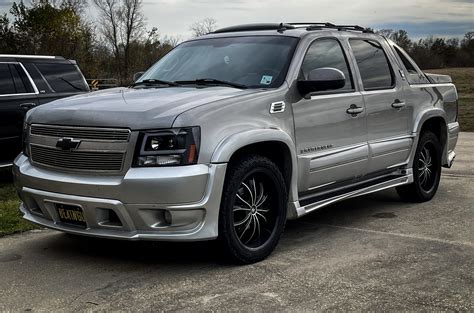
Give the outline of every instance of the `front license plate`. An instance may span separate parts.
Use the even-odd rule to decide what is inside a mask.
[[[61,204],[56,204],[57,211],[61,222],[84,228],[86,228],[86,222],[84,216],[83,209],[77,206]]]

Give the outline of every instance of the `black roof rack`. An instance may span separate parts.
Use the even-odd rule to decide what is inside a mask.
[[[214,33],[240,32],[247,31],[254,31],[275,30],[281,32],[288,29],[293,29],[297,28],[295,26],[283,23],[278,24],[276,23],[261,23],[257,24],[252,24],[238,25],[219,29],[213,32]]]
[[[286,24],[294,26],[298,28],[302,28],[304,27],[309,31],[314,30],[318,30],[326,28],[332,29],[336,29],[339,31],[360,31],[366,33],[371,33],[373,32],[369,29],[358,25],[338,25],[327,22],[325,23],[288,23]]]
[[[318,30],[325,29],[335,29],[339,31],[358,31],[366,33],[373,33],[370,29],[365,28],[358,25],[338,25],[326,22],[324,23],[320,23],[315,23],[272,23],[250,24],[233,26],[220,29],[213,32],[216,33],[238,32],[249,31],[253,31],[276,30],[279,32],[283,32],[287,30],[294,29],[299,29],[304,28],[308,31]]]

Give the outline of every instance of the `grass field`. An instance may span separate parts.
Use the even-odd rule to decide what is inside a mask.
[[[425,72],[431,73],[442,74],[450,75],[452,78],[457,88],[459,96],[459,119],[461,131],[465,131],[474,132],[474,68],[447,68],[449,69],[426,70]]]
[[[36,228],[34,225],[25,221],[21,218],[21,214],[19,213],[18,208],[20,201],[19,201],[13,186],[10,181],[11,179],[10,175],[3,169],[0,173],[0,237],[10,234],[23,231],[30,230]]]
[[[426,72],[450,75],[457,87],[459,94],[459,118],[462,131],[474,131],[474,68],[453,68],[449,69],[426,70]],[[0,171],[0,237],[6,235],[36,228],[36,226],[22,220],[18,210],[19,201],[12,185],[10,181],[8,173],[4,171]]]

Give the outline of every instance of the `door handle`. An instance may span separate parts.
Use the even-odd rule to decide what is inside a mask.
[[[21,105],[20,103],[20,108],[25,110],[29,110],[37,106],[36,105],[35,103],[22,103]]]
[[[363,109],[365,108],[361,107],[356,106],[358,105],[352,104],[346,111],[347,114],[351,114],[354,117],[363,112],[365,110]]]
[[[392,104],[391,106],[396,109],[400,109],[406,106],[406,102],[398,100],[397,98]]]

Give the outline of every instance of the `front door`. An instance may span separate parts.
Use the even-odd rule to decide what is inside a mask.
[[[355,88],[346,56],[340,42],[334,38],[316,39],[308,49],[300,73],[299,79],[305,79],[310,71],[318,68],[329,67],[341,70],[347,79],[344,87],[335,91],[315,93],[293,104],[294,119],[298,158],[299,178],[298,184],[300,193],[316,193],[335,184],[359,178],[366,173],[368,161],[366,114],[362,95]]]

